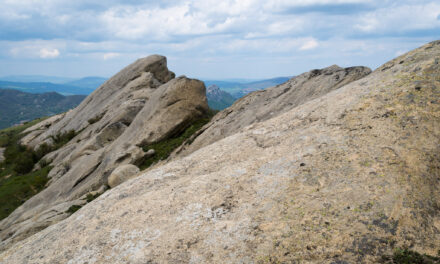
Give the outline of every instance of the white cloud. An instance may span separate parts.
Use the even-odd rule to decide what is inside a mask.
[[[400,5],[393,5],[391,8],[389,7],[380,8],[360,16],[354,27],[362,32],[373,33],[396,32],[401,32],[407,30],[416,30],[431,29],[440,26],[440,21],[436,18],[440,12],[440,3],[431,2],[433,3],[407,4],[403,3]]]
[[[2,61],[21,63],[25,61],[51,64],[65,62],[75,66],[81,72],[85,66],[79,66],[79,61],[90,61],[104,70],[112,65],[114,71],[140,56],[156,53],[179,59],[183,69],[201,67],[194,63],[182,63],[185,61],[203,60],[209,57],[211,62],[223,60],[225,65],[243,62],[241,69],[254,67],[250,64],[245,66],[243,58],[267,58],[267,64],[271,59],[293,61],[303,57],[304,71],[321,65],[311,64],[314,58],[318,61],[338,51],[338,57],[331,57],[332,61],[344,58],[348,65],[357,58],[369,59],[370,66],[383,61],[386,55],[392,56],[397,50],[408,50],[436,37],[435,33],[440,27],[440,3],[436,0],[405,0],[399,1],[357,0],[156,0],[109,0],[104,2],[96,0],[0,0],[2,6],[0,12],[0,56]],[[217,69],[218,74],[223,74],[224,69]],[[48,60],[34,60],[42,57]],[[55,62],[49,58],[59,58]]]
[[[103,54],[103,59],[106,60],[112,59],[120,56],[120,54],[118,53],[112,52],[107,53]]]
[[[307,41],[298,49],[301,50],[309,50],[314,49],[319,46],[318,40],[317,42],[315,39],[311,39]]]
[[[39,54],[40,58],[47,59],[51,58],[55,58],[59,56],[60,54],[60,53],[58,49],[52,49],[42,48],[41,50],[40,48]]]

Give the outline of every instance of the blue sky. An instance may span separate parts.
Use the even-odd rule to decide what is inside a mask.
[[[342,66],[365,65],[374,69],[394,57],[430,41],[440,38],[440,1],[428,0],[255,0],[172,0],[155,1],[149,0],[109,0],[105,1],[81,0],[0,0],[0,75],[50,75],[71,77],[94,76],[109,77],[134,60],[152,54],[161,54],[168,57],[169,68],[179,75],[208,79],[243,78],[258,79],[279,76],[291,76],[316,68],[320,68],[335,64]]]

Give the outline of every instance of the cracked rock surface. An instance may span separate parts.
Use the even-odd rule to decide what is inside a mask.
[[[391,254],[394,248],[406,246],[421,253],[436,254],[440,244],[440,154],[440,41],[436,41],[403,55],[385,64],[366,77],[304,103],[273,118],[244,127],[240,131],[159,167],[154,168],[116,187],[85,206],[70,217],[16,244],[0,254],[0,263],[275,263],[377,263],[384,254]]]

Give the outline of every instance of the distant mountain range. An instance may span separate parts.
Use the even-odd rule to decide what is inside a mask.
[[[1,82],[2,81],[19,82],[43,82],[47,83],[48,82],[58,84],[62,84],[70,82],[76,80],[76,78],[63,77],[55,76],[35,75],[10,75],[8,76],[0,77]]]
[[[0,89],[12,89],[30,93],[37,93],[56,92],[63,95],[87,95],[91,93],[94,89],[63,84],[57,84],[45,82],[29,82],[31,83],[18,82],[0,81]]]
[[[213,85],[217,85],[220,89],[225,91],[229,93],[236,98],[240,98],[245,95],[253,91],[259,90],[278,85],[283,83],[287,81],[293,77],[275,77],[277,78],[266,79],[257,81],[245,82],[238,82],[218,80],[204,80],[206,87]]]
[[[98,77],[86,77],[79,79],[66,78],[62,77],[42,76],[23,76],[18,75],[14,76],[8,76],[0,78],[0,88],[7,89],[13,89],[31,93],[37,93],[56,92],[65,95],[88,95],[106,81],[106,78]]]
[[[66,77],[35,75],[11,75],[9,76],[0,77],[0,88],[7,89],[14,89],[26,92],[35,93],[56,92],[65,95],[74,95],[79,94],[88,95],[105,82],[107,78],[91,76],[78,79]],[[212,85],[216,85],[222,90],[227,92],[236,98],[240,98],[250,92],[278,85],[284,83],[292,77],[277,77],[275,78],[261,80],[241,79],[211,80],[204,80],[205,86],[208,87]]]
[[[4,128],[40,117],[45,116],[49,116],[64,112],[77,106],[86,96],[84,95],[78,95],[64,96],[55,92],[44,93],[40,94],[35,94],[23,92],[11,89],[0,89],[0,129]]]
[[[85,77],[80,79],[71,81],[66,83],[68,85],[85,88],[91,89],[92,91],[94,90],[104,83],[107,79],[102,77]]]

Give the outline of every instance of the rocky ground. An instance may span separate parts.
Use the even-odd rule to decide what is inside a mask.
[[[276,117],[241,128],[238,132],[147,172],[112,189],[68,218],[16,244],[0,254],[0,263],[376,263],[399,247],[405,247],[435,256],[440,246],[440,154],[440,40],[403,55],[385,64],[366,77],[302,104]]]

